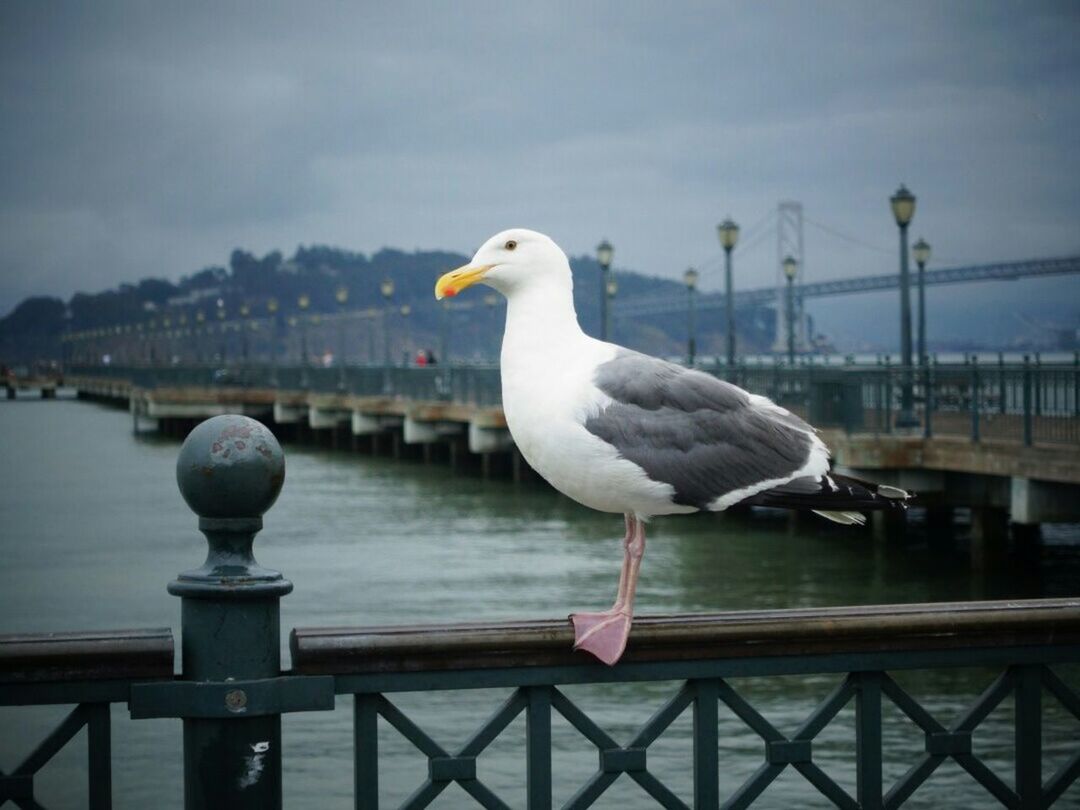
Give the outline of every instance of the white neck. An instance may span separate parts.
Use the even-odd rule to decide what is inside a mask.
[[[505,367],[510,356],[516,357],[519,361],[527,356],[560,354],[564,351],[572,352],[575,346],[588,339],[581,329],[574,309],[572,289],[562,284],[534,280],[529,284],[514,290],[507,297],[508,303],[506,323],[502,348],[502,360]]]

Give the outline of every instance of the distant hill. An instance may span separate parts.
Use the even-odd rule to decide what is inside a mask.
[[[93,294],[77,293],[69,301],[48,297],[28,297],[0,321],[0,363],[21,364],[60,359],[62,334],[148,325],[151,321],[194,324],[200,312],[207,323],[215,323],[219,309],[234,320],[245,306],[252,316],[267,317],[269,301],[276,301],[282,324],[300,313],[300,295],[309,297],[308,315],[338,312],[337,290],[347,290],[347,309],[363,310],[407,307],[411,310],[390,335],[394,356],[423,347],[439,348],[446,335],[453,360],[490,360],[496,355],[503,311],[502,297],[491,299],[486,288],[471,290],[452,302],[447,325],[432,293],[434,280],[445,270],[464,264],[469,257],[449,251],[403,251],[387,247],[369,256],[335,247],[302,245],[288,258],[275,251],[260,257],[239,248],[233,251],[226,266],[210,266],[177,281],[149,278]],[[931,350],[1066,349],[1076,347],[1080,312],[1080,277],[1066,276],[1010,282],[989,282],[928,288],[928,337]],[[895,352],[898,341],[898,297],[896,291],[808,300],[805,308],[814,320],[814,331],[842,352]],[[618,317],[618,301],[639,297],[686,295],[682,283],[616,269],[617,288],[611,339],[639,350],[663,356],[682,356],[687,345],[686,312],[640,319]],[[599,334],[600,267],[591,256],[572,257],[575,303],[584,330]],[[766,352],[773,344],[776,319],[771,308],[757,307],[737,311],[740,354]],[[702,311],[698,319],[698,355],[723,354],[724,319],[716,311]],[[335,350],[335,333],[325,326],[310,334],[313,354]],[[386,278],[395,283],[389,302],[379,289]],[[365,352],[355,348],[353,357],[366,357]]]
[[[269,301],[275,300],[281,319],[300,314],[299,297],[309,297],[308,315],[338,312],[337,290],[347,291],[347,309],[362,309],[409,305],[408,330],[410,346],[438,346],[441,338],[442,313],[432,294],[435,279],[443,272],[467,262],[468,256],[444,251],[407,252],[387,247],[370,256],[331,246],[300,246],[289,259],[275,251],[260,257],[241,249],[233,250],[227,266],[211,266],[175,282],[151,277],[98,293],[77,293],[67,303],[58,298],[36,297],[26,299],[0,321],[0,363],[26,363],[60,358],[60,338],[67,330],[73,333],[143,324],[169,317],[172,322],[195,323],[199,313],[211,324],[220,308],[228,318],[235,318],[244,306],[252,315],[267,316]],[[489,317],[478,316],[487,309],[485,289],[476,289],[455,300],[451,314],[452,360],[487,359],[493,357],[501,331]],[[654,354],[678,355],[685,351],[687,326],[684,313],[640,322],[614,317],[612,338]],[[599,332],[600,267],[591,256],[570,259],[575,281],[575,301],[583,328],[592,335]],[[619,298],[679,293],[685,290],[680,283],[616,269]],[[746,347],[759,349],[771,343],[773,319],[763,312],[739,313],[741,339]],[[721,352],[723,323],[704,322],[699,337],[700,353]],[[394,282],[392,298],[385,299],[380,288],[386,278]],[[496,303],[500,320],[503,306],[500,297]]]

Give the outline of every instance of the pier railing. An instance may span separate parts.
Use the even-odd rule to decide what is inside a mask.
[[[966,362],[905,368],[885,362],[874,365],[769,364],[700,367],[706,371],[770,398],[809,419],[818,428],[841,428],[851,433],[894,433],[906,386],[910,387],[912,412],[921,435],[965,437],[972,441],[999,440],[1028,444],[1080,444],[1080,362],[1047,364],[1028,357],[1021,363],[980,363],[973,357]],[[139,388],[230,388],[349,394],[361,397],[393,397],[423,401],[445,401],[491,408],[501,404],[501,384],[498,366],[466,365],[415,367],[348,366],[323,368],[249,365],[229,367],[131,367],[101,366],[73,367],[71,376],[103,377],[126,381]]]
[[[526,717],[526,791],[529,809],[552,807],[551,720],[557,713],[597,749],[598,768],[562,807],[588,808],[620,777],[630,778],[663,808],[747,808],[790,765],[834,805],[844,808],[897,808],[950,757],[1004,807],[1049,807],[1080,774],[1080,751],[1044,782],[1041,751],[1041,700],[1049,692],[1080,720],[1080,697],[1054,671],[1050,664],[1080,660],[1080,600],[1035,600],[1027,602],[994,602],[750,612],[638,618],[628,656],[615,668],[600,667],[571,652],[573,634],[566,620],[397,628],[294,630],[290,641],[297,672],[334,675],[336,693],[354,696],[356,807],[378,808],[379,753],[376,726],[380,716],[428,758],[428,769],[417,774],[417,788],[400,807],[423,808],[454,781],[486,808],[508,808],[477,776],[477,758],[519,714]],[[509,694],[455,751],[444,747],[393,703],[396,692],[506,687]],[[618,742],[559,688],[567,684],[673,680],[681,683],[630,738]],[[794,732],[782,733],[732,685],[732,678],[835,674],[835,686]],[[888,673],[902,670],[997,666],[1001,673],[958,719],[948,724],[933,715]],[[648,748],[686,711],[693,717],[692,797],[681,798],[649,769]],[[718,750],[718,711],[724,705],[745,725],[744,734],[760,741],[763,759],[753,774],[730,795],[721,795]],[[814,761],[814,740],[847,704],[855,704],[856,793],[851,795]],[[893,785],[883,782],[882,705],[890,700],[924,735],[925,750]],[[1013,775],[996,774],[973,751],[972,734],[999,704],[1009,699],[1015,708],[1016,766]]]
[[[111,808],[112,755],[109,704],[126,702],[132,718],[170,717],[183,719],[185,807],[273,808],[282,806],[281,713],[333,709],[336,695],[351,695],[354,719],[355,807],[379,808],[379,717],[419,750],[426,761],[403,808],[423,808],[454,782],[484,808],[510,807],[479,775],[477,759],[516,718],[525,715],[525,805],[532,810],[553,807],[553,786],[562,779],[552,758],[552,721],[561,716],[596,749],[597,767],[563,807],[590,808],[618,779],[631,779],[661,808],[748,807],[789,766],[835,805],[846,808],[899,808],[946,760],[953,760],[987,791],[987,800],[1009,808],[1049,808],[1080,776],[1080,749],[1048,777],[1043,763],[1043,703],[1051,698],[1080,721],[1080,695],[1063,674],[1066,665],[1080,662],[1080,599],[846,607],[637,618],[624,661],[609,668],[571,650],[572,630],[567,620],[553,620],[400,627],[295,629],[290,636],[292,670],[280,669],[279,600],[293,588],[281,574],[258,565],[252,554],[253,538],[283,484],[284,458],[270,431],[246,417],[218,416],[199,425],[185,441],[176,466],[181,493],[197,515],[210,549],[203,566],[180,574],[167,588],[182,600],[181,675],[174,678],[171,630],[0,636],[0,706],[71,703],[76,708],[10,772],[0,772],[0,800],[35,808],[35,778],[43,765],[86,726],[88,735],[88,807]],[[506,688],[507,696],[458,748],[441,743],[401,709],[399,693]],[[567,695],[567,685],[676,681],[672,694],[635,733],[620,741]],[[794,731],[784,732],[767,719],[735,681],[811,674],[833,677],[834,687]],[[952,723],[936,715],[893,676],[906,670],[996,668],[999,676]],[[692,716],[692,795],[681,796],[650,768],[650,748],[684,712]],[[819,736],[842,709],[855,704],[853,747],[858,774],[854,796],[833,777],[816,754]],[[721,706],[744,725],[740,733],[761,745],[758,769],[732,792],[721,793],[722,775],[732,764],[719,756]],[[995,771],[973,744],[973,733],[996,707],[1011,702],[1015,764],[1012,775]],[[923,748],[900,778],[887,784],[882,764],[896,756],[883,743],[883,706],[891,702],[923,735]]]

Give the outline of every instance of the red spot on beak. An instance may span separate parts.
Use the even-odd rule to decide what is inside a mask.
[[[457,295],[457,290],[453,288],[447,288],[443,294],[447,297],[453,297]]]

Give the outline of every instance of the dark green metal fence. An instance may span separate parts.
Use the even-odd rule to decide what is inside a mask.
[[[841,428],[849,432],[894,433],[905,383],[911,383],[916,416],[922,435],[962,437],[975,441],[1005,441],[1032,444],[1080,444],[1080,363],[1043,364],[1037,356],[1020,363],[978,363],[973,357],[963,364],[930,363],[907,371],[886,361],[873,366],[816,365],[809,362],[791,368],[782,364],[701,368],[792,409],[819,427]],[[250,366],[225,368],[74,367],[69,375],[125,380],[140,388],[187,387],[257,388],[452,402],[487,407],[501,404],[501,386],[498,366],[461,366],[407,367],[351,366],[340,368]]]
[[[177,462],[178,482],[210,549],[203,566],[180,574],[167,588],[182,600],[181,676],[173,677],[174,646],[170,630],[0,636],[0,705],[75,704],[72,712],[9,773],[0,772],[0,801],[36,809],[35,779],[42,766],[85,727],[88,735],[88,807],[111,808],[111,749],[109,703],[126,703],[132,718],[171,717],[183,720],[185,807],[272,808],[281,807],[281,713],[332,709],[337,695],[353,696],[356,808],[379,807],[379,717],[415,746],[427,761],[404,808],[423,808],[454,782],[484,808],[510,807],[478,777],[477,758],[522,714],[526,725],[525,778],[528,809],[551,808],[559,775],[552,765],[552,720],[561,716],[597,749],[597,769],[563,806],[589,808],[620,778],[631,779],[662,808],[748,807],[789,766],[832,803],[845,808],[899,808],[947,759],[956,762],[987,790],[987,801],[1011,808],[1048,808],[1080,777],[1080,747],[1050,776],[1043,773],[1043,702],[1050,696],[1080,722],[1080,694],[1061,677],[1062,665],[1080,662],[1080,599],[850,607],[637,618],[624,661],[609,668],[571,650],[573,632],[567,620],[359,629],[295,629],[290,636],[293,670],[280,670],[279,600],[293,589],[289,580],[255,562],[251,545],[284,480],[284,458],[270,431],[246,417],[222,416],[203,422],[186,439]],[[510,692],[460,748],[444,746],[406,715],[393,696],[403,693],[493,688]],[[620,742],[567,695],[567,684],[677,681],[674,692],[635,733]],[[809,674],[835,677],[834,688],[790,735],[776,728],[732,681]],[[905,670],[993,667],[1001,673],[955,722],[946,723],[926,708],[892,676]],[[692,716],[692,796],[681,797],[650,770],[649,749],[684,712]],[[762,745],[757,771],[729,795],[721,792],[720,707],[729,709]],[[852,796],[814,758],[819,736],[845,706],[855,706],[856,791]],[[882,711],[887,700],[923,732],[924,749],[893,784],[885,783]],[[1008,700],[1014,707],[1015,772],[998,774],[979,757],[972,735],[993,710]]]
[[[377,719],[381,717],[428,758],[428,770],[417,774],[418,786],[401,808],[423,808],[455,781],[484,808],[508,808],[477,776],[477,758],[519,714],[526,716],[526,785],[529,808],[552,808],[551,726],[554,714],[563,718],[597,749],[597,770],[562,807],[588,808],[624,774],[664,808],[746,808],[790,765],[835,806],[847,808],[898,808],[949,758],[958,763],[1004,807],[1049,807],[1080,774],[1080,751],[1047,780],[1042,779],[1041,695],[1050,693],[1080,720],[1080,698],[1048,664],[1079,659],[1080,600],[1036,600],[1027,602],[920,605],[755,612],[639,619],[626,661],[611,669],[589,664],[570,652],[572,633],[564,621],[360,630],[294,630],[291,641],[297,671],[334,674],[337,693],[354,695],[357,808],[379,807]],[[409,691],[509,687],[513,690],[457,751],[445,749],[399,709],[389,695]],[[578,683],[681,680],[673,695],[626,741],[616,741],[558,687]],[[776,728],[732,684],[730,679],[835,672],[836,686],[789,737]],[[891,677],[889,671],[976,666],[1000,666],[1002,674],[949,726],[937,719]],[[648,748],[686,711],[693,717],[692,796],[685,802],[649,770]],[[720,793],[721,762],[718,753],[718,711],[725,705],[761,743],[763,760],[753,774],[729,796]],[[814,740],[851,701],[855,704],[856,795],[852,796],[814,762]],[[1010,698],[1015,708],[1016,767],[1012,778],[994,773],[973,751],[972,733],[997,706]],[[882,701],[889,700],[924,734],[925,750],[895,784],[883,783]]]

